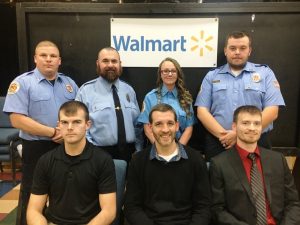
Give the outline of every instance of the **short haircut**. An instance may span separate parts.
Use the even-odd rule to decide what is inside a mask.
[[[120,61],[120,55],[118,51],[113,47],[108,46],[110,47],[105,47],[101,49],[98,53],[98,59],[100,54],[100,53],[105,50],[108,51],[114,51],[118,54],[119,58]]]
[[[88,121],[89,119],[89,112],[87,106],[83,103],[79,101],[71,100],[73,101],[68,101],[62,104],[59,110],[58,117],[60,120],[60,114],[61,112],[68,116],[70,116],[75,115],[78,111],[80,109],[84,111],[85,116],[85,120]]]
[[[260,109],[253,105],[244,105],[239,107],[234,111],[233,120],[234,123],[237,123],[238,118],[239,114],[244,113],[248,113],[252,115],[260,115],[261,118],[262,116],[262,114]]]
[[[59,50],[59,49],[56,44],[48,40],[46,40],[39,42],[36,46],[35,51],[36,53],[36,50],[40,47],[53,47],[57,48],[58,52]]]
[[[173,113],[175,121],[177,122],[177,116],[175,111],[172,106],[168,105],[170,104],[161,103],[156,105],[155,105],[151,110],[149,114],[149,122],[152,123],[153,121],[153,120],[152,116],[153,112],[157,111],[160,112],[167,112],[169,111]]]
[[[243,31],[234,31],[230,33],[226,36],[225,42],[225,46],[226,48],[228,44],[228,40],[231,38],[237,39],[245,37],[248,37],[249,41],[249,46],[250,48],[252,43],[252,39],[251,37],[247,32]]]

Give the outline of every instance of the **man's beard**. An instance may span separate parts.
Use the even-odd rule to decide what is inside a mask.
[[[107,81],[110,83],[112,83],[116,80],[118,79],[122,72],[122,68],[120,66],[119,70],[112,69],[110,70],[102,70],[99,68],[97,68],[97,73]]]

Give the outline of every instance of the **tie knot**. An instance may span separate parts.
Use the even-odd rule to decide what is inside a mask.
[[[116,87],[113,83],[112,85],[112,89],[115,90],[116,90]]]
[[[256,154],[254,153],[249,153],[248,156],[248,158],[252,160],[254,162],[255,162],[256,156]]]

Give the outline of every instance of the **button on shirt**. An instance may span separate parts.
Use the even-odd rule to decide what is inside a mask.
[[[89,110],[92,123],[91,128],[87,132],[87,139],[94,144],[98,146],[112,146],[118,143],[117,121],[116,116],[112,91],[112,83],[108,82],[100,76],[100,77],[86,83],[80,88],[75,100],[81,101],[86,104]],[[135,123],[140,112],[136,98],[136,95],[132,87],[126,83],[118,79],[114,83],[117,89],[123,113],[124,119],[127,143],[131,143],[136,142],[136,133]]]
[[[239,76],[233,76],[228,64],[227,64],[209,72],[205,77],[202,83],[200,92],[198,94],[195,104],[197,106],[206,107],[217,121],[219,122],[224,129],[231,129],[232,119],[234,110],[240,106],[245,105],[253,105],[262,110],[266,107],[271,106],[283,106],[285,105],[279,86],[279,84],[272,70],[267,66],[248,62]],[[269,131],[273,128],[273,124],[270,124],[263,132]]]
[[[186,113],[181,107],[179,103],[178,96],[178,92],[176,86],[172,91],[168,91],[164,84],[162,87],[161,94],[161,99],[159,102],[157,94],[157,89],[153,89],[153,90],[146,94],[143,105],[143,110],[140,115],[137,122],[145,124],[149,123],[149,114],[152,108],[156,105],[160,103],[165,103],[170,105],[174,108],[175,112],[176,112],[180,127],[178,132],[176,134],[176,138],[179,139],[186,128],[193,125],[195,122],[194,114],[193,109],[191,104],[190,109],[191,115],[188,117]]]
[[[11,83],[15,83],[16,90],[12,93],[8,92],[3,110],[5,113],[17,113],[25,115],[40,123],[50,127],[56,127],[58,119],[58,110],[63,103],[67,101],[74,100],[78,89],[76,83],[70,78],[60,73],[57,76],[54,85],[41,74],[37,68],[34,70],[19,76]],[[51,138],[34,135],[32,135],[21,130],[19,136],[24,139],[29,140],[49,140]]]

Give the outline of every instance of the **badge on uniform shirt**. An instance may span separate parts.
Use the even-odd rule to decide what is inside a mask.
[[[127,92],[126,97],[127,101],[130,102],[130,98]]]
[[[16,81],[13,81],[10,85],[8,89],[7,95],[8,94],[13,94],[17,93],[20,88],[20,84]]]
[[[280,86],[278,81],[276,80],[274,80],[273,83],[274,87],[280,89]]]
[[[67,84],[66,87],[67,91],[71,93],[73,92],[73,87],[69,84]]]
[[[220,80],[213,80],[212,83],[220,83]]]
[[[261,78],[259,73],[253,73],[252,76],[252,81],[256,83],[260,82]]]

